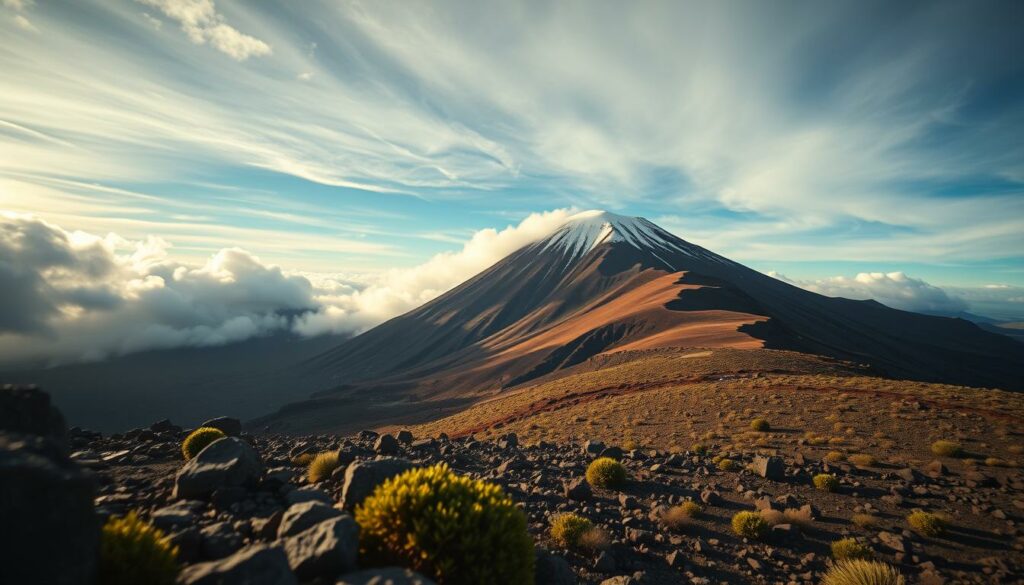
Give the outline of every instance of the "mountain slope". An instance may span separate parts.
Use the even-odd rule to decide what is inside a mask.
[[[874,302],[825,297],[776,280],[672,235],[647,220],[594,211],[579,214],[546,239],[524,247],[473,278],[424,306],[387,322],[301,365],[303,372],[319,392],[315,408],[323,414],[337,404],[374,403],[407,407],[425,401],[448,400],[459,404],[560,370],[607,352],[675,347],[796,350],[868,364],[877,372],[895,377],[1024,390],[1024,347],[1006,337],[992,334],[965,320],[936,317],[895,310]],[[292,413],[314,407],[308,404],[289,407]],[[271,416],[261,422],[280,422],[282,417]]]

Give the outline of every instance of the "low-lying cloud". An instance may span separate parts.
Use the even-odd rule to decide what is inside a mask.
[[[476,232],[459,251],[439,254],[419,266],[371,275],[289,274],[238,247],[220,250],[199,267],[171,260],[168,242],[155,238],[132,242],[112,233],[104,237],[65,229],[31,216],[0,215],[0,290],[4,291],[4,302],[0,306],[0,365],[51,364],[97,360],[144,350],[220,345],[279,332],[292,332],[306,336],[330,333],[357,333],[430,300],[477,273],[518,248],[551,232],[571,214],[565,209],[531,215],[517,225],[500,230],[486,229]]]
[[[910,311],[950,315],[959,313],[968,309],[968,304],[961,298],[950,294],[945,290],[919,279],[908,276],[902,272],[888,272],[860,273],[853,277],[839,276],[816,280],[793,280],[772,271],[768,275],[823,295],[861,300],[872,299],[890,307]]]

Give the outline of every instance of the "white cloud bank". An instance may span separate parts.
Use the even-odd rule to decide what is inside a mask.
[[[888,272],[860,273],[853,277],[838,276],[817,280],[793,280],[775,272],[769,272],[770,276],[826,296],[847,298],[860,300],[873,299],[887,306],[904,310],[927,313],[954,314],[967,310],[968,306],[963,299],[950,294],[945,290],[919,279],[908,276],[902,272]]]
[[[171,244],[157,238],[131,242],[113,233],[103,237],[63,228],[27,215],[0,215],[0,288],[5,294],[0,309],[0,365],[88,361],[150,349],[219,345],[286,330],[307,336],[329,333],[358,332],[429,301],[522,246],[555,230],[571,213],[570,209],[532,214],[517,225],[500,230],[484,229],[476,232],[460,251],[441,253],[415,268],[389,271],[376,275],[290,275],[239,248],[222,249],[198,267],[171,260],[167,251]]]

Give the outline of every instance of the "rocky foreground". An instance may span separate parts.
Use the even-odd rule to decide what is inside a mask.
[[[186,463],[180,446],[188,431],[168,421],[110,436],[75,428],[69,430],[39,390],[6,388],[0,395],[0,510],[7,532],[0,583],[90,583],[94,573],[99,526],[109,517],[135,511],[168,534],[179,550],[181,584],[305,583],[348,584],[432,582],[405,569],[360,567],[358,527],[350,514],[381,482],[409,468],[444,462],[457,472],[500,484],[525,511],[536,546],[536,584],[715,583],[819,583],[831,563],[830,543],[850,535],[874,550],[875,557],[896,566],[911,583],[1024,583],[1024,478],[1018,468],[997,473],[952,472],[940,459],[921,469],[868,470],[804,458],[799,452],[773,455],[725,454],[735,465],[721,465],[721,454],[627,450],[591,441],[580,444],[521,444],[513,433],[491,441],[363,432],[351,437],[321,435],[304,437],[246,435],[238,420],[225,417],[204,423],[228,434]],[[553,517],[572,511],[596,524],[604,536],[567,551],[549,537]],[[616,491],[594,488],[584,477],[588,464],[600,455],[622,460],[629,472],[630,480]],[[915,509],[944,512],[951,527],[942,537],[926,537],[908,528],[904,516]],[[728,519],[741,510],[760,511],[772,522],[769,533],[751,541],[732,533]],[[335,451],[341,464],[325,481],[309,484],[304,455]],[[691,500],[703,506],[700,513],[684,519],[665,514],[670,507]],[[833,493],[813,488],[812,477],[825,472],[835,475],[840,487]],[[865,521],[854,525],[838,511],[851,509]],[[988,554],[963,555],[965,545]],[[960,514],[984,521],[958,522]]]

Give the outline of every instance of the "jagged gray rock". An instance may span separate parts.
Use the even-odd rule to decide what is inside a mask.
[[[213,442],[180,469],[175,479],[174,497],[188,499],[208,497],[211,493],[220,488],[244,486],[255,483],[262,472],[262,465],[258,454],[247,442],[235,437],[226,437]]]
[[[208,427],[217,428],[229,436],[240,436],[242,428],[241,421],[235,418],[225,416],[221,416],[202,423],[201,427]]]
[[[319,501],[309,501],[292,505],[283,513],[277,533],[278,538],[294,535],[306,530],[323,521],[344,515],[342,511]]]
[[[227,558],[221,560],[196,564],[186,567],[179,576],[178,583],[182,585],[297,585],[298,581],[289,566],[287,557],[281,546],[255,545],[246,548]]]
[[[403,459],[393,458],[379,459],[354,463],[347,468],[341,498],[342,508],[351,511],[367,497],[371,494],[377,485],[413,467],[411,462]]]
[[[341,517],[331,519],[320,523],[296,535],[285,538],[281,542],[287,556],[289,565],[298,578],[305,581],[320,578],[328,579],[356,569],[359,541],[359,526],[350,515],[346,514]]]

